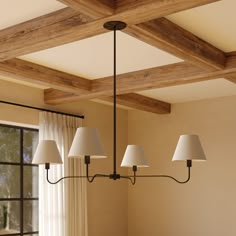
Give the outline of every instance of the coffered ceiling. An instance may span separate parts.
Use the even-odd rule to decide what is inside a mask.
[[[102,27],[104,23],[111,20],[118,20],[125,21],[128,27],[117,35],[117,75],[118,91],[117,102],[122,105],[160,114],[167,114],[171,112],[171,104],[224,96],[236,95],[236,31],[234,27],[236,20],[234,10],[236,6],[235,0],[119,0],[114,1],[106,0],[42,0],[38,1],[26,0],[2,0],[0,4],[0,13],[3,20],[0,21],[0,80],[8,80],[17,83],[24,83],[44,90],[44,99],[46,104],[55,104],[68,103],[83,99],[93,99],[104,102],[111,101],[112,97],[113,49],[113,34]]]

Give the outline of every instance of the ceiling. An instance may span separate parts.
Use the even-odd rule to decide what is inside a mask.
[[[0,51],[0,80],[8,80],[45,90],[45,103],[56,104],[72,102],[82,99],[91,99],[106,102],[111,100],[112,91],[111,87],[113,70],[113,34],[104,30],[102,26],[104,22],[115,19],[127,22],[128,28],[121,32],[117,32],[117,45],[118,103],[124,106],[162,114],[170,113],[171,104],[219,97],[236,95],[236,31],[234,27],[236,20],[235,10],[236,6],[236,0],[197,0],[193,1],[179,0],[168,1],[152,0],[118,0],[111,6],[112,1],[104,0],[42,0],[38,1],[26,0],[2,0],[0,4],[0,13],[3,19],[0,23],[0,39],[2,47]]]

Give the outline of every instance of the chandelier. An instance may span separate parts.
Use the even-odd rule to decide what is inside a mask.
[[[102,174],[98,173],[91,176],[89,174],[90,158],[106,158],[106,156],[97,128],[82,127],[78,128],[75,134],[68,156],[70,158],[84,158],[84,162],[86,166],[86,175],[74,176],[66,176],[61,178],[54,182],[50,181],[48,174],[50,168],[50,164],[62,164],[62,160],[56,143],[54,140],[40,140],[33,159],[33,164],[43,164],[45,165],[47,181],[51,184],[56,184],[64,179],[77,178],[86,178],[89,183],[91,183],[97,178],[106,178],[114,180],[123,179],[128,179],[134,186],[137,178],[155,178],[160,177],[165,178],[169,178],[181,184],[186,183],[190,180],[190,171],[192,164],[192,160],[206,160],[205,155],[198,136],[196,135],[190,134],[181,135],[177,144],[172,161],[185,161],[188,169],[188,174],[186,180],[181,181],[174,177],[169,175],[159,175],[155,174],[147,175],[137,175],[138,168],[144,167],[148,167],[148,162],[145,156],[143,148],[138,145],[128,145],[125,152],[121,165],[121,167],[132,167],[132,175],[120,175],[117,171],[117,162],[116,149],[117,142],[116,138],[117,134],[116,115],[117,108],[116,95],[116,87],[117,83],[116,78],[116,34],[117,30],[121,30],[126,27],[126,23],[119,21],[110,21],[104,24],[104,28],[113,31],[114,37],[114,42],[113,75],[113,169],[112,173],[106,174]]]

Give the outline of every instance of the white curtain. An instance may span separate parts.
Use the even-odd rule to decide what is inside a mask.
[[[46,172],[44,166],[39,167],[39,236],[87,236],[87,198],[86,179],[66,179],[54,185],[49,184],[46,180]],[[63,115],[47,112],[40,112],[39,139],[52,139],[56,141],[63,160],[64,165],[51,165],[49,172],[49,179],[53,182],[66,175],[85,175],[84,164],[82,159],[71,159],[67,158],[68,153],[76,130],[81,124],[81,119]]]

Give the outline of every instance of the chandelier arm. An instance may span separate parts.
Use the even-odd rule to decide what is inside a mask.
[[[136,180],[136,178],[137,166],[133,166],[132,170],[133,168],[133,176],[120,176],[120,178],[122,178],[129,179],[133,186],[134,184],[135,186]]]
[[[109,175],[101,174],[96,174],[92,176],[89,176],[89,168],[90,160],[90,156],[85,156],[86,171],[86,177],[88,182],[91,183],[93,182],[96,177],[109,177]]]
[[[126,179],[130,180],[131,184],[134,185],[135,185],[136,181],[136,175],[135,177],[133,176],[120,176],[120,178]],[[132,177],[133,177],[133,178],[132,179]]]
[[[93,179],[93,176],[91,180],[89,177],[89,168],[90,160],[90,156],[85,156],[86,171],[87,182],[88,181],[90,183],[92,183],[95,177]]]
[[[134,177],[143,178],[169,178],[180,184],[184,184],[188,182],[189,182],[191,176],[190,173],[191,172],[190,169],[192,167],[188,166],[188,176],[186,180],[182,181],[181,181],[174,177],[169,175],[137,175]],[[133,177],[131,176],[126,176],[129,177]]]
[[[61,178],[54,182],[53,183],[50,179],[49,181],[49,176],[48,172],[49,174],[49,169],[46,169],[46,178],[48,183],[52,184],[56,184],[65,179],[78,178],[87,178],[87,176],[66,176]]]
[[[103,174],[96,174],[92,176],[89,176],[88,173],[88,169],[86,172],[86,176],[82,175],[76,176],[66,176],[62,177],[54,182],[53,183],[50,179],[49,181],[49,174],[50,164],[48,163],[45,164],[46,174],[46,179],[48,183],[53,185],[58,183],[63,180],[68,179],[85,178],[89,181],[88,182],[92,183],[96,177],[104,177],[109,178],[109,175]],[[89,164],[85,165],[88,166],[88,165]]]
[[[96,177],[96,175],[95,175],[90,178],[89,173],[89,168],[90,160],[90,156],[89,155],[85,155],[85,159],[84,159],[86,167],[86,173],[87,181],[90,183],[92,183]]]
[[[88,182],[91,183],[93,182],[96,177],[108,177],[109,179],[110,175],[102,174],[96,174],[92,176],[89,176],[89,164],[86,164],[86,177]]]
[[[90,181],[91,182],[93,182],[96,177],[105,177],[109,178],[109,175],[101,174],[97,174],[93,176],[66,176],[61,178],[54,182],[53,183],[50,179],[49,181],[48,171],[47,169],[46,176],[47,182],[51,184],[56,184],[65,179],[69,179],[82,178],[89,178],[87,177],[91,178]]]
[[[100,177],[104,177],[109,178],[110,176],[111,175],[101,174],[96,174],[93,176],[87,176],[87,179],[89,183],[92,183],[93,182],[95,178]]]

